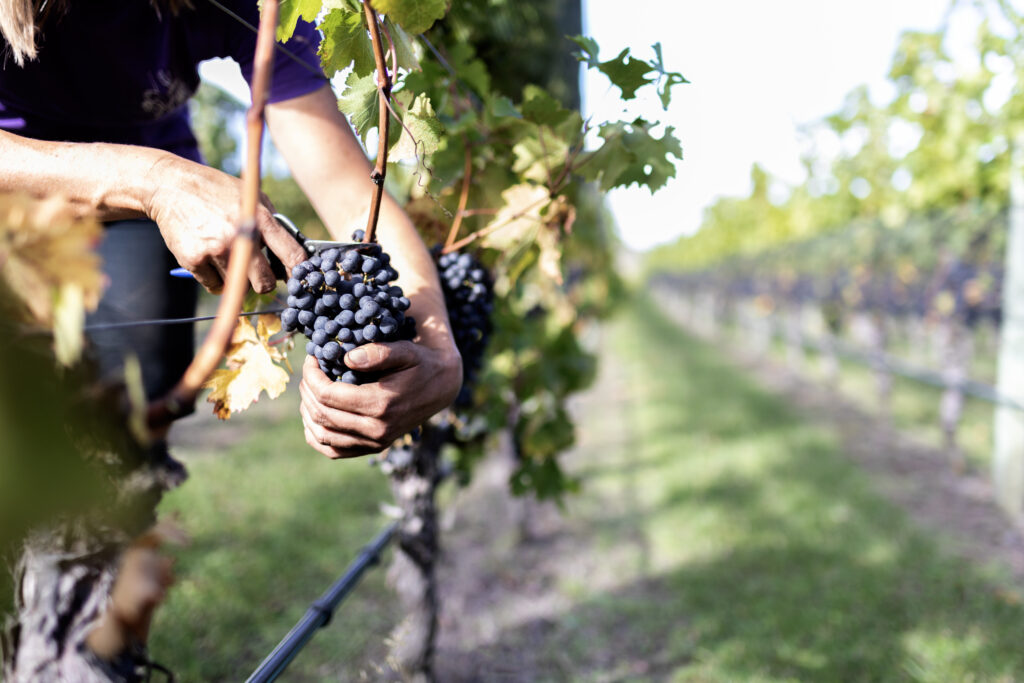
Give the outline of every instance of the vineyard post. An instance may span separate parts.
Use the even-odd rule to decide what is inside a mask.
[[[1003,322],[999,348],[997,389],[1000,394],[1018,402],[1024,402],[1024,137],[1019,137],[1015,142],[1012,159],[1009,218],[1003,290]],[[1019,517],[1024,507],[1024,414],[1010,407],[1000,406],[996,408],[994,424],[994,450],[992,460],[992,475],[999,503],[1012,517]]]

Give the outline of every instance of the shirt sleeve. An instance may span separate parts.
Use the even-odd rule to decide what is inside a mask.
[[[312,92],[328,82],[322,70],[317,52],[320,40],[318,33],[313,25],[303,20],[299,20],[292,38],[284,44],[276,42],[273,63],[273,71],[268,103],[280,102]],[[248,48],[233,56],[240,66],[244,77],[251,87],[252,83],[254,55],[252,42]]]

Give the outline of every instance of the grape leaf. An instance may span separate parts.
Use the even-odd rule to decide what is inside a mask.
[[[657,42],[652,47],[655,53],[655,60],[650,63],[653,69],[658,73],[657,84],[658,93],[664,110],[667,110],[671,99],[671,87],[678,84],[686,84],[691,83],[678,72],[668,72],[665,68],[663,60],[661,43]]]
[[[569,145],[562,139],[553,135],[545,135],[541,130],[537,136],[526,136],[512,148],[515,158],[512,170],[527,179],[539,183],[548,183],[556,172],[562,168],[569,152]]]
[[[385,18],[384,25],[391,38],[391,42],[394,47],[395,60],[399,69],[411,71],[420,69],[420,61],[416,53],[415,43],[407,32],[389,19]]]
[[[246,318],[240,319],[233,334],[231,344],[226,355],[228,368],[216,370],[203,386],[212,389],[206,400],[214,405],[214,413],[222,420],[230,419],[230,413],[244,410],[257,400],[264,389],[270,399],[274,399],[284,391],[289,379],[289,373],[275,363],[285,361],[285,355],[281,350],[268,344],[270,337],[280,331],[280,320],[274,315],[261,315],[255,328]]]
[[[617,122],[601,126],[599,136],[605,140],[601,147],[580,160],[576,170],[586,179],[599,181],[602,190],[636,184],[646,186],[653,192],[663,186],[669,178],[675,177],[675,165],[670,156],[682,159],[682,148],[673,134],[674,128],[668,126],[660,139],[650,133],[651,124],[641,119],[631,123]]]
[[[448,60],[452,69],[458,74],[458,80],[472,88],[476,94],[482,97],[489,96],[491,89],[490,75],[484,62],[477,58],[473,48],[465,43],[458,43],[451,47],[448,56]]]
[[[325,72],[329,75],[347,68],[351,65],[356,76],[361,77],[374,73],[375,65],[371,41],[365,27],[363,14],[339,8],[328,13],[320,25],[323,36],[318,52]]]
[[[636,59],[629,55],[630,49],[625,47],[616,58],[601,63],[599,70],[607,76],[615,86],[619,87],[622,93],[622,98],[626,100],[633,99],[638,88],[654,81],[646,76],[652,71],[651,65],[645,61]]]
[[[656,48],[658,63],[649,63],[630,56],[630,48],[625,48],[613,59],[601,62],[599,58],[599,46],[593,39],[582,36],[573,36],[568,38],[582,49],[572,54],[589,68],[595,68],[606,75],[621,91],[623,100],[634,99],[637,89],[654,81],[647,76],[653,71],[665,74],[660,58],[660,43]]]
[[[378,125],[379,109],[379,99],[376,79],[373,74],[361,77],[352,72],[345,80],[346,87],[338,101],[339,110],[348,116],[357,133],[365,145],[368,132]]]
[[[279,5],[279,21],[275,38],[280,42],[285,42],[291,38],[294,33],[298,20],[301,18],[308,22],[314,22],[321,9],[321,0],[283,0]]]
[[[569,118],[571,114],[570,110],[562,107],[560,103],[545,90],[535,85],[529,85],[524,90],[523,102],[520,108],[524,118],[539,125],[556,126]]]
[[[581,51],[572,53],[578,60],[589,68],[597,68],[601,65],[598,58],[599,52],[599,47],[597,43],[594,39],[580,35],[567,37],[571,41],[580,47]]]
[[[426,31],[438,20],[444,17],[447,11],[447,0],[374,0],[373,7],[378,11],[384,14],[410,34],[419,34]]]
[[[391,150],[388,157],[389,161],[397,161],[405,159],[416,159],[421,155],[430,155],[437,150],[444,129],[431,104],[429,97],[423,94],[419,94],[405,112],[403,117],[401,135],[398,141]]]
[[[561,258],[562,246],[559,239],[558,226],[546,226],[538,232],[536,243],[540,249],[540,253],[538,261],[538,267],[543,275],[559,285],[563,285],[563,280],[561,268]]]
[[[484,230],[494,230],[485,236],[482,243],[484,247],[505,251],[524,241],[533,241],[543,221],[541,211],[551,202],[547,189],[542,186],[525,183],[508,188],[501,193],[505,203]]]
[[[83,346],[84,311],[96,310],[105,280],[100,268],[100,259],[93,249],[102,236],[101,224],[91,219],[77,219],[65,201],[57,197],[39,201],[24,195],[0,195],[0,275],[23,306],[30,321],[54,330],[55,351],[60,362],[66,365],[77,359]]]

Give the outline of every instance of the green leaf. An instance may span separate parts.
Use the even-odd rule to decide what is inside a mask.
[[[575,57],[589,68],[598,68],[600,64],[598,57],[599,51],[599,47],[594,39],[580,35],[575,36],[569,36],[568,39],[580,47],[581,51],[572,53]]]
[[[559,102],[544,89],[534,85],[528,85],[524,90],[524,97],[521,109],[523,117],[540,125],[556,126],[569,117],[571,113],[568,109],[563,108]]]
[[[690,82],[678,72],[668,72],[665,68],[663,60],[661,43],[659,42],[652,46],[656,57],[654,61],[650,63],[653,69],[658,73],[657,84],[659,97],[662,103],[663,109],[667,110],[671,99],[671,87],[678,84],[686,84]]]
[[[629,55],[629,48],[625,48],[617,57],[600,64],[599,70],[607,76],[615,86],[619,87],[622,93],[622,97],[627,100],[635,98],[635,93],[638,88],[654,81],[646,76],[653,71],[650,64],[642,60],[635,59]]]
[[[352,72],[346,79],[345,83],[346,87],[343,91],[338,101],[339,110],[348,116],[354,128],[365,145],[368,131],[377,126],[379,114],[379,100],[376,80],[373,74],[361,77]]]
[[[329,75],[352,66],[355,74],[360,77],[370,75],[376,67],[372,49],[372,44],[365,26],[362,14],[339,8],[329,12],[320,25],[323,35],[319,52],[324,71]]]
[[[426,31],[438,20],[444,17],[447,11],[447,0],[374,0],[373,5],[374,9],[386,15],[410,34],[419,34]]]
[[[321,0],[283,0],[279,5],[279,21],[276,34],[277,41],[285,42],[291,38],[295,30],[299,17],[309,22],[313,23],[321,10]]]
[[[413,159],[433,154],[438,148],[444,129],[435,112],[428,97],[420,93],[404,113],[401,135],[398,141],[389,153],[389,160],[396,161],[404,159]]]
[[[490,120],[509,118],[522,119],[523,117],[510,98],[503,96],[497,96],[489,99],[486,104],[486,113]]]
[[[675,177],[675,165],[670,156],[682,160],[682,149],[674,134],[674,127],[667,127],[661,138],[654,137],[650,131],[652,124],[638,118],[634,123],[617,122],[601,126],[599,135],[605,140],[600,148],[580,160],[578,170],[586,179],[598,181],[602,190],[636,184],[648,187],[652,192],[663,186],[669,178]]]
[[[491,88],[490,75],[484,62],[477,58],[473,48],[465,43],[458,43],[450,48],[448,56],[450,65],[457,75],[458,80],[464,83],[474,90],[481,98],[490,95]]]
[[[409,34],[402,28],[389,19],[385,18],[384,25],[391,37],[394,48],[397,65],[399,69],[403,69],[407,71],[412,71],[420,69],[420,62],[414,46],[414,42]]]

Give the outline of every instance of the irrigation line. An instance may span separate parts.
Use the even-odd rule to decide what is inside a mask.
[[[379,562],[381,554],[393,539],[401,520],[388,525],[369,543],[362,550],[341,576],[319,599],[312,603],[305,614],[250,676],[245,683],[268,683],[277,679],[312,638],[317,630],[327,625],[338,606],[356,586],[364,573]],[[443,483],[454,472],[454,467],[450,461],[442,461],[439,470],[437,484]]]
[[[305,614],[286,636],[264,660],[248,679],[246,683],[267,683],[277,679],[318,630],[329,622],[336,608],[357,584],[365,571],[378,563],[382,552],[393,539],[399,523],[395,521],[386,527],[365,547],[337,581],[316,601],[312,603]]]

